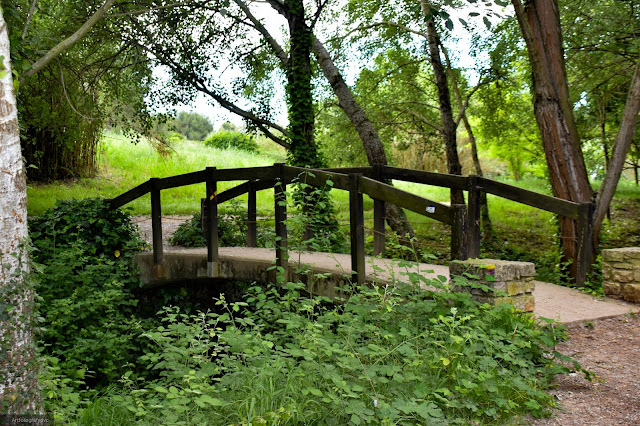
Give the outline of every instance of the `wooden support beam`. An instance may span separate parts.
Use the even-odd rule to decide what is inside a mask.
[[[575,261],[576,263],[576,275],[575,279],[577,287],[583,287],[586,281],[586,277],[590,270],[593,259],[593,217],[595,208],[592,203],[581,203],[579,206],[579,211],[577,235],[577,253]]]
[[[276,239],[275,243],[276,247],[276,266],[281,267],[284,271],[285,282],[288,278],[288,246],[286,222],[287,216],[287,209],[286,186],[285,180],[276,181],[274,188],[274,195],[275,225]],[[277,175],[284,176],[284,164],[277,164],[278,170]]]
[[[480,254],[481,230],[480,224],[481,204],[481,193],[482,189],[479,185],[478,176],[468,176],[468,224],[469,228],[467,233],[468,253],[467,252],[469,258],[478,258]]]
[[[350,221],[351,251],[353,281],[359,284],[363,284],[365,280],[365,263],[364,230],[363,195],[359,190],[359,181],[363,175],[355,174],[349,174]]]
[[[538,193],[513,186],[482,177],[478,177],[479,185],[482,186],[484,192],[534,207],[543,210],[558,214],[569,218],[578,219],[579,213],[578,204],[573,202]]]
[[[407,169],[398,168],[389,166],[382,166],[382,179],[393,179],[405,181],[449,188],[467,190],[467,184],[466,177],[456,175],[436,173]]]
[[[386,203],[382,200],[374,198],[374,231],[374,243],[373,252],[374,256],[378,256],[385,257],[385,247],[386,239],[385,230],[386,208]],[[381,165],[377,164],[372,167],[372,175],[374,179],[380,182],[383,182],[382,173],[382,169]]]
[[[250,180],[248,183],[248,190],[247,213],[247,247],[257,247],[257,213],[256,190],[256,184],[255,180]]]
[[[149,181],[150,185],[151,199],[152,238],[154,266],[154,273],[156,278],[162,278],[165,276],[162,232],[161,209],[161,203],[160,190],[157,178],[151,178]]]
[[[468,228],[467,219],[467,212],[466,205],[462,204],[451,205],[451,256],[452,260],[467,260],[469,257],[468,253],[467,236]]]
[[[208,226],[207,233],[207,276],[215,278],[220,276],[219,246],[218,235],[218,217],[217,184],[215,177],[216,167],[206,167],[208,177],[206,181],[206,203],[208,212],[207,221]]]

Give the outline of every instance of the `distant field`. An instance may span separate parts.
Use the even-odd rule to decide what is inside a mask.
[[[65,183],[42,184],[30,185],[28,189],[28,215],[37,216],[53,206],[58,199],[97,197],[112,198],[145,181],[152,177],[164,177],[201,170],[207,167],[232,168],[270,165],[274,163],[285,161],[285,154],[283,150],[261,147],[261,151],[255,154],[232,150],[220,150],[207,147],[199,142],[186,141],[173,144],[174,152],[168,156],[163,157],[144,141],[134,144],[128,139],[120,135],[110,133],[105,136],[100,148],[99,159],[99,172],[97,177]],[[162,214],[189,214],[199,209],[199,199],[205,195],[204,184],[190,186],[162,191]],[[127,205],[133,214],[150,214],[150,201],[148,195]],[[260,203],[266,206],[269,198],[266,190],[261,197]],[[219,184],[221,190],[233,186],[231,182]]]

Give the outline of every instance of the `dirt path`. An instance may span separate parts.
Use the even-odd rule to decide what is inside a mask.
[[[557,347],[560,352],[571,356],[578,360],[584,368],[595,373],[596,378],[590,383],[580,374],[574,373],[558,376],[555,381],[555,387],[551,392],[557,399],[558,408],[551,419],[530,420],[532,425],[582,426],[619,425],[640,425],[640,316],[624,316],[620,317],[572,324],[568,326],[570,339]]]

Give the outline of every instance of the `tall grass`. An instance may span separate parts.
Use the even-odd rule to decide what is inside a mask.
[[[263,166],[285,161],[285,152],[275,149],[264,149],[257,153],[250,153],[243,151],[223,150],[207,147],[201,143],[186,141],[173,144],[173,153],[163,157],[149,144],[143,141],[134,144],[129,139],[114,133],[108,133],[103,138],[98,160],[99,172],[97,177],[65,183],[33,184],[28,187],[28,211],[30,216],[37,216],[53,206],[57,200],[64,199],[95,197],[112,198],[141,183],[152,177],[166,177],[201,170],[207,167],[232,168]],[[200,200],[205,194],[204,184],[199,184],[162,191],[162,214],[189,214],[199,210]],[[150,214],[150,201],[148,195],[127,205],[133,214]],[[259,209],[266,209],[273,205],[273,196],[267,191],[263,191],[258,198]],[[232,182],[219,183],[218,192],[233,186]]]

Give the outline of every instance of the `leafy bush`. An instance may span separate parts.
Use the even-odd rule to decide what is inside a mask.
[[[340,304],[335,304],[322,297],[305,297],[301,284],[288,283],[284,292],[275,287],[252,287],[245,302],[227,303],[222,297],[217,303],[226,311],[219,313],[182,314],[177,308],[166,308],[161,313],[164,324],[144,335],[154,347],[139,360],[149,369],[159,372],[160,378],[151,382],[137,383],[133,373],[123,378],[123,392],[96,401],[103,414],[131,412],[130,419],[152,424],[173,422],[227,424],[460,424],[501,422],[517,414],[543,415],[553,403],[552,397],[544,392],[553,374],[563,371],[547,348],[553,347],[562,335],[557,328],[541,328],[532,316],[515,312],[505,305],[494,307],[474,303],[467,294],[435,293],[407,285],[348,288]],[[444,287],[440,282],[429,282],[435,286]]]
[[[177,132],[181,134],[189,140],[199,141],[204,140],[209,133],[213,130],[213,126],[208,118],[198,113],[192,112],[180,111],[173,122],[173,126]]]
[[[205,141],[205,145],[219,149],[231,149],[231,148],[245,151],[254,152],[258,150],[258,146],[252,136],[240,132],[232,131],[226,131],[222,130],[217,132],[211,136]]]
[[[136,339],[144,322],[135,316],[137,301],[132,293],[139,285],[132,258],[144,245],[131,222],[129,216],[120,210],[113,210],[103,199],[60,201],[55,207],[29,224],[35,250],[34,260],[42,271],[35,289],[41,298],[39,310],[44,322],[40,336],[43,347],[43,356],[57,358],[56,367],[60,375],[74,380],[77,386],[84,386],[83,381],[98,389],[118,379],[141,351],[141,343]]]
[[[201,220],[201,215],[199,212],[193,214],[192,218],[180,224],[169,240],[170,245],[177,245],[187,247],[206,247],[206,241],[203,235]]]
[[[246,244],[247,230],[245,212],[243,208],[237,200],[234,200],[229,203],[229,210],[219,213],[218,229],[219,245],[230,247],[244,246]],[[169,244],[189,247],[202,247],[206,246],[206,241],[203,235],[202,226],[201,213],[193,213],[192,218],[182,223],[169,240]],[[259,247],[267,247],[273,243],[275,231],[260,227],[257,237],[257,243]]]

